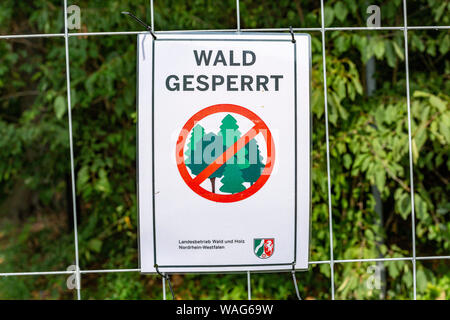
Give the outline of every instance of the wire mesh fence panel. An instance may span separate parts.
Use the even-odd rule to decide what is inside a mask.
[[[407,19],[414,19],[426,9],[404,0],[399,7],[376,0],[373,4],[336,1],[263,1],[258,7],[246,0],[231,0],[212,5],[209,1],[174,1],[170,9],[163,1],[122,2],[122,7],[148,20],[155,34],[216,31],[237,32],[288,32],[291,24],[296,32],[311,33],[313,57],[312,81],[316,89],[312,93],[313,125],[313,196],[314,200],[310,270],[297,275],[300,294],[305,299],[348,299],[443,298],[438,289],[445,280],[432,278],[429,268],[448,274],[448,246],[442,245],[446,240],[446,207],[429,203],[443,203],[438,193],[433,194],[433,182],[437,180],[447,184],[448,178],[440,174],[445,168],[448,97],[445,93],[446,72],[428,71],[440,61],[448,62],[449,26],[444,7],[434,7],[435,21],[424,19],[422,24],[409,24]],[[55,120],[42,114],[41,121],[56,121],[51,132],[37,132],[34,141],[46,139],[51,134],[62,141],[59,149],[50,151],[60,155],[58,163],[67,180],[54,182],[56,192],[40,202],[51,203],[55,196],[66,197],[70,205],[62,210],[67,214],[48,223],[31,217],[22,228],[38,228],[40,236],[67,237],[74,238],[71,248],[54,246],[51,255],[45,250],[40,260],[28,260],[26,265],[11,267],[16,255],[27,254],[14,250],[12,242],[26,241],[20,233],[11,236],[13,222],[1,221],[0,248],[5,249],[0,256],[0,289],[7,288],[11,298],[24,295],[34,299],[50,299],[58,295],[66,299],[141,298],[171,298],[169,289],[159,277],[139,275],[137,254],[137,222],[129,217],[136,211],[135,166],[135,147],[136,113],[126,114],[125,108],[135,106],[135,79],[125,81],[134,71],[136,59],[135,35],[144,32],[122,15],[120,8],[105,6],[100,2],[64,0],[62,9],[60,1],[45,1],[45,15],[22,16],[13,24],[7,12],[1,12],[0,48],[8,47],[13,67],[19,59],[54,60],[48,70],[42,68],[40,76],[52,77],[50,72],[57,72],[56,85],[25,92],[17,90],[22,84],[17,81],[0,85],[0,92],[15,99],[27,99],[27,95],[38,96],[35,103],[52,103]],[[295,292],[290,273],[267,275],[245,274],[203,275],[172,276],[172,281],[180,296],[191,298],[261,299],[268,294],[275,298],[285,297],[278,287]],[[91,162],[88,154],[96,152],[92,128],[110,138],[107,142],[121,141],[115,153],[103,155],[102,160]],[[34,56],[26,49],[31,46],[44,46],[63,41],[64,51],[43,51],[49,56]],[[90,220],[82,229],[77,227],[94,212],[101,212],[107,205],[116,207],[109,217]],[[430,166],[427,156],[431,152],[438,154],[431,168],[443,168],[435,171],[435,177],[426,176],[420,171]],[[347,120],[348,113],[343,104],[367,116],[371,121]],[[377,94],[377,78],[389,83],[389,89],[395,96]],[[123,288],[124,295],[106,296],[95,288]],[[104,125],[104,117],[120,123],[126,130],[118,132]],[[435,78],[442,78],[442,84],[429,88],[424,72]],[[355,64],[352,50],[359,52],[365,65],[363,70]],[[107,62],[102,68],[89,64],[100,56]],[[231,290],[214,282],[218,279],[236,284]],[[201,296],[192,296],[192,286],[206,288]],[[96,191],[102,191],[102,198],[93,205],[91,201],[79,201],[96,197]],[[370,97],[370,103],[360,107],[358,95]],[[22,183],[52,183],[52,176],[40,181],[26,180]],[[44,156],[26,152],[27,157],[51,161]],[[44,291],[28,292],[30,286],[52,288]],[[64,236],[55,231],[60,223],[67,228]],[[349,224],[358,214],[362,221],[357,227]],[[430,256],[429,244],[443,247]],[[99,253],[103,250],[114,253],[105,260]],[[109,238],[119,234],[120,244],[109,242]],[[109,183],[107,177],[122,182],[119,187]],[[46,20],[43,33],[34,26]],[[357,143],[349,144],[349,134],[358,137]],[[392,238],[398,229],[404,230],[401,238]],[[430,38],[440,38],[439,44],[431,46]],[[11,5],[10,9],[20,12],[21,5]],[[68,192],[61,196],[62,184],[66,184]],[[27,28],[16,28],[15,23],[25,23]],[[336,79],[339,74],[351,74],[346,78]],[[45,229],[41,225],[53,225],[56,229]],[[387,207],[396,215],[386,216]],[[93,239],[86,230],[99,234]],[[109,229],[95,229],[106,223]],[[9,267],[1,267],[6,258]],[[101,104],[101,113],[94,107]],[[63,290],[64,285],[73,291]],[[125,70],[122,75],[115,70]]]

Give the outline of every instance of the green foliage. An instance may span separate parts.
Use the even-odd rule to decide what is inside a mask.
[[[326,62],[332,196],[334,259],[343,259],[412,256],[411,209],[405,62],[403,30],[326,32]],[[75,260],[72,210],[64,38],[0,39],[0,272],[65,270]],[[134,35],[70,37],[70,69],[80,263],[82,269],[137,268],[136,159],[136,40]],[[411,108],[416,240],[416,254],[422,256],[448,255],[450,246],[449,193],[450,87],[449,30],[408,30],[408,38]],[[311,106],[313,120],[311,260],[329,260],[329,240],[322,46],[320,34],[312,32],[312,87]],[[236,29],[235,1],[165,0],[155,2],[155,30],[180,29]],[[316,1],[258,1],[240,0],[241,28],[286,27],[320,27],[320,3]],[[17,1],[5,0],[0,3],[0,34],[63,33],[63,13],[60,0]],[[86,298],[161,298],[161,282],[157,277],[128,273],[113,273],[102,275],[82,275],[82,295]],[[148,1],[83,0],[76,3],[81,9],[82,32],[140,30],[139,25],[119,13],[126,9],[150,21]],[[203,299],[246,299],[245,274],[173,276],[176,297]],[[0,277],[0,298],[73,298],[73,292],[65,289],[66,276],[42,277]],[[348,263],[335,265],[335,285],[337,298],[378,299],[382,290],[367,288],[369,264]],[[422,299],[450,299],[449,264],[430,263],[417,266],[418,297]],[[330,26],[365,26],[367,7],[351,0],[330,0],[325,3],[325,25]],[[421,0],[408,3],[408,25],[449,25],[449,1]],[[296,295],[289,274],[252,274],[253,298],[293,299]],[[413,266],[410,261],[384,262],[386,273],[386,299],[411,299]],[[330,265],[320,264],[298,275],[301,296],[311,299],[330,299]],[[373,2],[381,6],[381,26],[403,26],[402,0]],[[376,91],[370,97],[367,93],[366,64],[375,60]],[[378,196],[382,205],[383,220],[376,206]]]

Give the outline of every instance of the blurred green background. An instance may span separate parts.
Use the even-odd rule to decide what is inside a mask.
[[[412,256],[412,236],[404,39],[402,30],[326,32],[327,82],[330,134],[334,259],[346,259]],[[66,91],[64,37],[0,39],[0,273],[65,270],[75,262]],[[80,263],[81,269],[138,268],[136,194],[136,35],[114,35],[110,36],[75,36],[69,38],[72,104]],[[449,29],[443,30],[409,30],[408,35],[416,225],[416,256],[450,255],[449,189],[450,89]],[[329,242],[321,32],[312,32],[312,89],[313,143],[311,260],[329,260]],[[391,261],[382,263],[348,263],[335,265],[336,299],[411,299],[413,288],[412,261]],[[234,0],[209,1],[154,0],[155,30],[236,29],[236,4]],[[241,0],[241,28],[320,27],[320,1],[287,0],[271,1]],[[0,34],[63,33],[63,0],[2,0],[0,4]],[[82,299],[161,299],[161,278],[135,273],[82,274]],[[69,32],[126,31],[141,30],[140,26],[119,12],[127,10],[150,22],[149,0],[81,0],[68,2],[81,7],[81,29]],[[221,275],[173,275],[172,280],[177,299],[243,299],[247,297],[246,274]],[[74,291],[66,288],[67,275],[0,277],[0,299],[74,299]],[[419,299],[450,299],[450,260],[417,261],[417,291]],[[325,23],[327,27],[366,26],[368,1],[325,0]],[[296,299],[291,274],[252,274],[252,294],[254,299]],[[408,2],[408,25],[449,25],[450,0],[421,0]],[[307,299],[331,299],[329,264],[319,264],[297,275],[301,296]],[[381,26],[403,26],[402,0],[370,1],[381,7]],[[381,272],[381,288],[373,288],[374,266]]]

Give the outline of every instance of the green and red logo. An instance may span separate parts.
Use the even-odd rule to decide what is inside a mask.
[[[262,259],[266,259],[272,256],[274,252],[274,238],[257,238],[255,239],[254,240],[254,244],[253,248],[254,252],[257,257]]]

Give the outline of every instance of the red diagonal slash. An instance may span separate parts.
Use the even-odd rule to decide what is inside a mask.
[[[218,169],[239,151],[255,137],[261,130],[261,126],[257,124],[250,129],[247,133],[240,138],[221,155],[218,157],[210,164],[199,174],[192,180],[192,183],[199,185]]]

